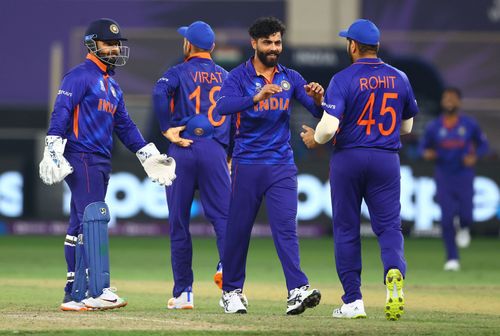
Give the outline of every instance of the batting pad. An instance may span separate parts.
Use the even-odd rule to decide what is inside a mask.
[[[83,217],[83,231],[84,243],[85,259],[88,266],[88,280],[89,293],[91,297],[97,297],[101,295],[103,288],[110,288],[109,257],[108,223],[110,219],[109,210],[105,202],[95,202],[88,205],[85,209]]]
[[[75,268],[74,279],[72,289],[71,296],[74,301],[79,302],[83,300],[86,296],[87,288],[88,290],[86,267],[84,245],[83,240],[83,236],[81,233],[78,237],[76,244],[76,263]]]

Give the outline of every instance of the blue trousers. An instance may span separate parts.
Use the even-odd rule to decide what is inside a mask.
[[[68,274],[74,273],[76,260],[75,257],[75,245],[68,242],[68,237],[77,237],[82,231],[82,219],[85,208],[91,203],[105,200],[106,193],[111,170],[111,164],[109,159],[103,156],[89,153],[64,153],[65,157],[74,169],[73,173],[67,176],[65,180],[71,192],[70,215],[69,226],[67,232],[67,238],[64,247],[67,266]],[[72,288],[73,283],[69,276],[65,288],[65,292],[70,293]]]
[[[191,146],[184,148],[172,144],[169,149],[169,155],[176,160],[176,179],[171,187],[166,188],[167,200],[169,211],[169,215],[171,250],[171,262],[174,280],[173,296],[177,297],[187,288],[192,286],[193,282],[192,259],[192,245],[191,236],[189,231],[190,213],[195,191],[199,189],[201,202],[205,216],[211,223],[215,230],[219,259],[222,259],[227,219],[229,208],[230,186],[230,179],[225,150],[216,140],[204,138],[196,138]]]
[[[372,228],[378,239],[384,271],[384,278],[388,270],[392,268],[398,268],[404,276],[406,272],[406,262],[404,256],[404,241],[401,228],[400,211],[400,165],[398,153],[379,150],[357,149],[344,149],[333,153],[330,162],[330,177],[333,219],[333,230],[334,244],[337,272],[344,290],[343,301],[349,303],[362,298],[361,289],[361,272],[362,268],[360,230],[360,211],[363,197],[368,207]]]
[[[252,228],[264,195],[265,197],[268,216],[274,242],[284,273],[288,290],[308,284],[308,279],[300,268],[299,245],[296,231],[298,198],[297,191],[297,168],[293,165],[240,164],[234,163],[232,169],[232,186],[230,206],[223,260],[224,273],[223,278],[223,290],[231,291],[239,288],[243,289],[246,271],[246,262]]]
[[[442,231],[442,236],[446,251],[447,260],[454,259],[459,259],[459,255],[455,240],[455,234],[454,219],[458,214],[460,221],[460,226],[463,228],[470,227],[473,222],[473,187],[474,173],[468,169],[462,173],[450,175],[445,172],[436,171],[435,177],[437,192],[437,200],[440,206],[442,215],[441,221]]]

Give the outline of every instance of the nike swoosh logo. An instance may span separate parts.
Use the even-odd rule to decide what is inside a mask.
[[[106,301],[112,303],[117,303],[117,299],[111,300],[105,299],[101,299],[104,301]]]

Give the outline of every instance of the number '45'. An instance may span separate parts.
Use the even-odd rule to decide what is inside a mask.
[[[393,107],[387,106],[387,99],[398,99],[398,93],[384,93],[381,107],[379,113],[382,116],[389,112],[391,120],[391,124],[388,129],[384,129],[384,123],[378,123],[378,128],[380,132],[383,136],[387,136],[393,133],[396,123],[396,112]],[[376,123],[373,117],[373,111],[375,100],[375,94],[373,91],[370,95],[368,100],[357,122],[358,125],[366,127],[366,135],[371,135],[371,127]],[[364,119],[367,111],[368,111],[367,119]]]

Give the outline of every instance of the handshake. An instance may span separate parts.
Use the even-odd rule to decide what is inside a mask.
[[[46,136],[45,141],[45,146],[43,158],[39,165],[39,173],[40,177],[45,184],[50,185],[61,182],[67,176],[73,172],[73,168],[63,155],[67,139],[63,139],[59,136]],[[161,154],[153,143],[150,143],[137,151],[136,154],[148,176],[153,182],[158,183],[163,186],[170,186],[176,177],[175,173],[176,163],[174,159],[165,154]]]

